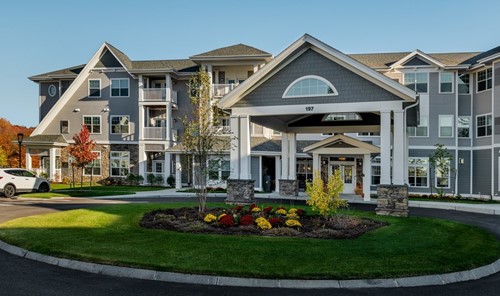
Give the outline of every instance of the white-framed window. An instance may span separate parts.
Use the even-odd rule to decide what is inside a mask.
[[[121,116],[111,116],[110,123],[111,121],[110,129],[111,127],[111,134],[128,134],[129,132],[129,116],[119,115]]]
[[[476,88],[477,92],[488,90],[492,88],[492,68],[490,68],[477,72],[477,83]]]
[[[454,116],[452,115],[439,115],[439,137],[444,138],[448,138],[453,137],[454,123]]]
[[[157,160],[153,160],[152,165],[152,169],[154,174],[155,173],[162,174],[164,171],[164,161]]]
[[[111,79],[111,97],[128,97],[129,95],[129,79],[127,78],[121,78],[119,79]]]
[[[50,97],[55,97],[57,93],[57,87],[53,84],[51,84],[48,88],[48,93]]]
[[[361,132],[356,134],[359,136],[368,137],[378,137],[380,136],[380,132]]]
[[[463,73],[465,74],[458,74],[457,80],[458,88],[458,93],[461,94],[469,94],[470,92],[470,75],[467,73]]]
[[[130,152],[126,151],[111,151],[110,156],[111,176],[121,177],[125,177],[129,174],[130,166]]]
[[[448,160],[446,164],[446,168],[443,172],[438,168],[439,164],[436,166],[435,173],[435,186],[439,188],[450,188],[450,164]]]
[[[453,84],[454,86],[453,79],[453,73],[445,72],[440,72],[439,77],[439,92],[442,93],[453,93]]]
[[[63,134],[69,134],[70,130],[69,129],[69,120],[61,120],[60,123],[60,133]]]
[[[209,168],[208,178],[209,180],[220,181],[224,181],[228,179],[230,175],[230,161],[225,159],[210,159],[208,165],[209,165],[208,170]]]
[[[101,80],[99,79],[89,79],[88,82],[88,97],[91,98],[100,98],[101,96]]]
[[[417,73],[405,73],[404,76],[404,85],[413,90],[420,93],[427,93],[428,91],[428,73],[424,73],[421,72]]]
[[[420,116],[419,125],[416,127],[408,127],[407,130],[408,136],[413,137],[428,137],[428,117],[424,116]]]
[[[351,112],[342,112],[338,113],[330,113],[323,116],[322,121],[328,122],[329,121],[362,121],[363,119],[360,114]]]
[[[460,138],[470,138],[470,116],[459,116],[457,119],[457,136]]]
[[[408,160],[408,178],[409,186],[414,187],[419,187],[428,188],[429,182],[428,177],[429,179],[429,165],[428,158],[414,157],[410,157]]]
[[[484,115],[480,115],[476,116],[476,138],[490,136],[492,135],[492,115],[490,114],[486,114]]]
[[[91,134],[100,134],[101,132],[101,116],[83,116],[83,123],[87,128]]]
[[[274,130],[273,129],[272,135],[275,136],[281,136],[282,133],[280,131]]]
[[[334,86],[329,81],[322,77],[314,75],[308,75],[299,78],[292,82],[286,89],[282,97],[285,98],[313,97],[324,96],[334,96],[338,95],[338,93]]]
[[[376,185],[380,184],[381,172],[381,164],[380,156],[376,156],[378,157],[373,158],[371,162],[371,185]]]
[[[91,151],[98,154],[98,157],[95,159],[88,165],[84,168],[84,175],[87,176],[93,175],[94,176],[100,176],[101,174],[101,152],[99,151]]]

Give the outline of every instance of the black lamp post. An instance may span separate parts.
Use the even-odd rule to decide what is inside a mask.
[[[18,133],[17,136],[18,141],[19,145],[19,168],[23,167],[22,166],[22,143],[24,138],[24,134],[22,133]]]

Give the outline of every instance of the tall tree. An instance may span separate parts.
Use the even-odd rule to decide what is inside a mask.
[[[7,167],[8,165],[8,160],[6,151],[0,145],[0,167]]]
[[[200,69],[195,76],[190,78],[188,86],[191,103],[192,111],[189,117],[184,118],[184,132],[181,137],[181,144],[184,151],[192,158],[194,165],[193,176],[195,183],[197,196],[199,203],[199,212],[204,212],[207,198],[207,182],[209,171],[216,169],[212,166],[219,164],[223,148],[225,142],[222,137],[218,137],[222,134],[222,128],[219,127],[221,112],[212,106],[212,99],[210,87],[210,77],[208,73]]]
[[[443,144],[435,144],[436,149],[432,155],[429,155],[429,162],[437,180],[436,189],[440,198],[444,196],[444,187],[450,187],[449,181],[450,175],[455,170],[451,168],[451,162],[453,159],[453,155],[445,148]],[[431,183],[431,191],[433,187],[434,187]]]
[[[99,155],[95,152],[93,150],[96,144],[94,140],[90,139],[90,133],[86,125],[82,125],[81,131],[73,136],[74,143],[68,147],[69,153],[73,158],[72,165],[80,169],[81,187],[82,189],[83,185],[83,171],[85,167],[93,162],[93,160],[97,159]]]

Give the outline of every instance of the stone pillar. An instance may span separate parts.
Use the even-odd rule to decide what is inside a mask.
[[[298,180],[294,180],[280,179],[279,182],[279,192],[280,196],[298,196]]]
[[[227,179],[227,199],[224,201],[229,204],[251,204],[255,202],[254,191],[254,180],[245,180],[239,179],[241,180]]]
[[[403,110],[395,110],[394,113],[394,123],[393,130],[394,128],[393,151],[393,175],[392,179],[394,185],[403,185],[406,183],[404,170],[407,160],[405,156],[405,133],[406,125],[404,121],[404,115]]]
[[[381,167],[381,179],[380,184],[391,184],[391,123],[391,111],[384,110],[380,112],[381,125],[380,128],[381,145],[380,149]]]
[[[378,185],[377,190],[377,206],[375,210],[377,215],[382,215],[402,217],[408,217],[409,213],[408,198],[408,186],[404,185]]]
[[[175,156],[176,160],[176,164],[175,181],[176,179],[175,188],[178,189],[182,189],[182,167],[180,154],[176,154]]]
[[[363,181],[363,185],[364,201],[370,201],[371,199],[370,195],[371,187],[371,159],[370,154],[364,154],[363,157],[363,176],[364,174]]]

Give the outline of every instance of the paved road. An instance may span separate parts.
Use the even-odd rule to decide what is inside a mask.
[[[399,295],[443,295],[462,296],[479,295],[483,296],[494,295],[499,295],[500,285],[500,273],[480,280],[448,285],[410,288],[382,289],[363,289],[299,290],[226,287],[180,284],[150,281],[105,276],[70,270],[25,259],[0,251],[0,295],[138,295],[259,295],[263,296],[270,295]],[[42,202],[8,201],[0,199],[0,222],[13,217],[75,208],[95,206],[97,202],[78,199],[73,201],[55,202]],[[497,216],[449,211],[426,209],[412,209],[412,215],[446,218],[476,225],[492,231],[500,240],[500,220]],[[147,202],[151,201],[158,202],[167,200],[151,199],[128,199],[126,201]],[[357,205],[356,208],[365,209],[372,209],[373,205]]]

